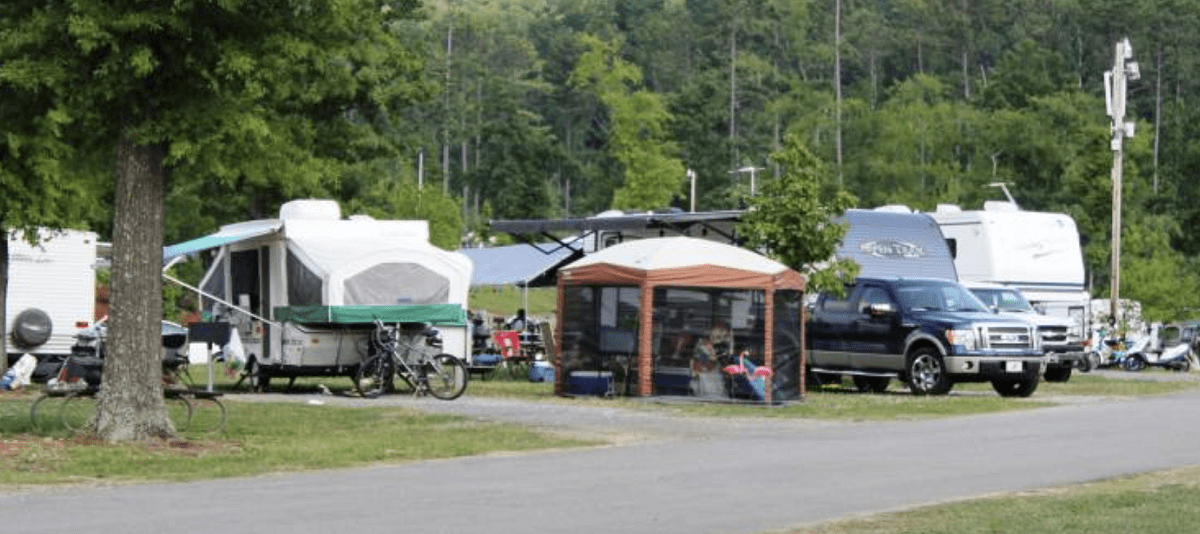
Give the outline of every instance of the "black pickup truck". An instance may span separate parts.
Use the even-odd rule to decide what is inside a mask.
[[[817,381],[849,375],[860,391],[883,392],[893,377],[905,381],[915,395],[939,395],[948,393],[956,382],[990,382],[1001,396],[1026,397],[1036,391],[1043,366],[1043,352],[1031,324],[1019,317],[992,313],[964,287],[953,281],[909,278],[860,278],[847,289],[845,300],[822,293],[810,307],[808,329],[809,369]]]

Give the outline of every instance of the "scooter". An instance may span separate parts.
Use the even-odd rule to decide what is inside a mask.
[[[1127,371],[1138,372],[1149,366],[1154,366],[1175,371],[1186,372],[1190,370],[1191,366],[1190,354],[1191,345],[1182,343],[1158,353],[1153,351],[1132,353],[1124,359],[1121,367]]]

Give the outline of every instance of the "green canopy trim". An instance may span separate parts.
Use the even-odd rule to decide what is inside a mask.
[[[425,305],[383,305],[375,306],[367,305],[345,306],[305,306],[275,307],[274,312],[274,319],[281,322],[310,323],[370,323],[377,319],[386,323],[427,323],[444,326],[465,326],[467,320],[465,308],[456,304],[429,304]]]

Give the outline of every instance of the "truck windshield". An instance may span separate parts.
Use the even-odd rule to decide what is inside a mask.
[[[1002,312],[1025,312],[1032,311],[1032,307],[1019,292],[1013,290],[1003,289],[972,289],[971,291],[988,306]]]
[[[987,308],[968,290],[952,282],[926,281],[906,281],[899,285],[897,289],[899,301],[902,307],[909,311],[946,311],[969,312],[988,312]]]

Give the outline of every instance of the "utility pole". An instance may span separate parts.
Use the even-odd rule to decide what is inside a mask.
[[[1132,61],[1132,49],[1127,37],[1116,44],[1113,69],[1105,73],[1105,89],[1107,113],[1111,118],[1111,148],[1114,154],[1114,161],[1112,169],[1112,227],[1110,301],[1111,318],[1117,321],[1119,306],[1121,229],[1121,210],[1123,147],[1124,138],[1134,136],[1134,122],[1124,122],[1126,103],[1126,80],[1136,80],[1141,77],[1137,63]]]

